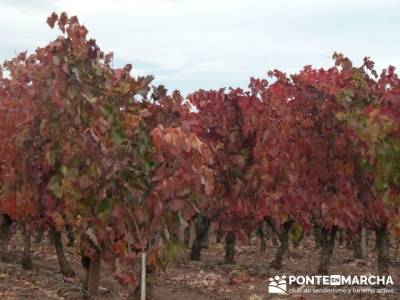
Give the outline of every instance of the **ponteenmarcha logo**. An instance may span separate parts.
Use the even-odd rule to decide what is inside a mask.
[[[303,292],[310,292],[311,289],[313,293],[331,292],[344,293],[390,293],[394,292],[394,288],[384,289],[374,288],[374,286],[391,286],[395,285],[391,276],[363,275],[359,276],[343,275],[315,275],[311,276],[307,275],[302,276],[302,275],[297,276],[291,275],[283,275],[281,276],[277,275],[269,278],[268,287],[268,294],[284,294],[293,293],[295,289],[298,293],[300,291],[297,289],[290,288],[291,285],[304,287],[309,286],[319,287],[324,286],[332,286],[334,287],[329,289],[313,288],[304,290]],[[344,288],[340,288],[337,286],[344,286]],[[356,285],[357,288],[351,287]],[[359,288],[359,286],[367,288]]]
[[[324,275],[302,276],[297,276],[290,275],[288,278],[288,284],[307,285],[327,285],[331,286],[344,285],[393,285],[393,279],[389,276],[376,276],[372,275],[368,276],[364,275],[359,276],[331,275]]]
[[[268,291],[271,294],[287,294],[287,286],[286,277],[285,275],[281,276],[281,277],[277,275],[277,276],[269,278]]]

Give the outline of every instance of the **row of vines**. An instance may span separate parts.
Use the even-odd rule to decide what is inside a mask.
[[[400,81],[392,66],[377,74],[372,61],[366,58],[360,67],[354,67],[349,59],[338,53],[333,54],[334,66],[328,69],[316,69],[310,66],[291,76],[277,70],[268,73],[270,80],[251,78],[248,89],[198,90],[184,99],[177,90],[170,95],[163,86],[151,86],[152,77],[132,77],[131,64],[119,69],[112,66],[112,55],[102,52],[94,40],[87,38],[88,31],[76,18],[52,13],[47,21],[51,28],[58,26],[62,34],[55,40],[29,55],[25,52],[5,62],[0,73],[0,210],[2,221],[0,236],[1,260],[7,260],[7,242],[11,223],[19,224],[24,232],[25,249],[23,263],[25,268],[32,268],[29,249],[31,232],[48,228],[60,262],[60,271],[69,277],[74,273],[64,255],[60,233],[67,232],[76,239],[74,246],[80,251],[87,274],[85,287],[91,295],[98,292],[101,262],[109,263],[120,283],[137,288],[141,254],[146,253],[148,270],[156,274],[171,258],[171,251],[179,245],[181,226],[190,222],[195,222],[197,235],[191,249],[191,259],[200,259],[201,242],[210,223],[226,234],[226,262],[233,262],[235,239],[245,240],[249,232],[259,229],[265,222],[278,235],[281,244],[271,265],[280,269],[289,230],[294,228],[305,233],[316,228],[321,232],[322,253],[318,272],[327,274],[336,234],[352,239],[365,228],[376,231],[379,274],[388,274],[389,256],[389,232],[399,234],[400,150]]]

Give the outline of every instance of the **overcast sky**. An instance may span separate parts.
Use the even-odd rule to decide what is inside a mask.
[[[235,86],[247,87],[249,76],[264,77],[267,71],[276,68],[292,74],[307,64],[324,67],[332,64],[330,57],[334,51],[342,52],[358,64],[364,56],[370,56],[381,69],[390,64],[400,68],[400,1],[336,0],[278,0],[274,1],[264,0],[118,0],[111,1],[68,0],[0,0],[0,61],[5,60],[24,50],[32,51],[38,46],[42,46],[59,34],[45,24],[46,19],[53,11],[60,12],[65,11],[70,15],[77,15],[82,23],[88,28],[90,37],[95,38],[103,51],[114,51],[114,66],[121,66],[126,63],[133,63],[134,74],[154,74],[158,83],[165,84],[169,90],[179,89],[185,94],[196,89]]]

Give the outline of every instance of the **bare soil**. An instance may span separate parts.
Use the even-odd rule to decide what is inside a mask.
[[[384,299],[391,300],[400,299],[400,266],[393,264],[389,269],[395,285],[388,287],[395,292],[381,294],[353,293],[348,295],[342,294],[296,294],[284,295],[268,294],[267,286],[269,277],[273,277],[277,275],[314,275],[318,266],[319,252],[311,239],[304,240],[297,249],[291,248],[289,255],[285,256],[282,270],[278,271],[270,268],[268,264],[273,258],[275,248],[269,244],[266,253],[260,254],[257,238],[253,238],[251,245],[240,244],[236,246],[235,264],[227,265],[222,263],[224,255],[224,245],[215,243],[215,238],[211,237],[209,249],[203,249],[201,262],[190,261],[188,250],[183,251],[177,261],[169,266],[167,270],[159,275],[154,290],[154,300],[205,300],[209,299],[228,300],[245,299],[250,300],[273,299],[308,299],[312,300],[351,299]],[[24,271],[19,263],[22,256],[22,242],[20,234],[16,234],[10,242],[14,262],[8,263],[0,263],[0,299],[83,299],[84,292],[81,287],[84,276],[84,271],[80,263],[80,257],[73,248],[66,248],[66,255],[77,274],[75,278],[65,278],[59,273],[57,259],[54,250],[47,237],[39,244],[33,244],[32,255],[34,266],[32,271]],[[337,244],[331,263],[330,274],[351,275],[377,275],[376,254],[372,247],[368,251],[368,259],[353,259],[353,252],[342,245]],[[120,286],[113,278],[110,270],[105,265],[102,272],[101,287],[101,295],[95,299],[129,299],[129,289]]]

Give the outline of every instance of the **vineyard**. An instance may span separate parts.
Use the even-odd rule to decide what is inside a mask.
[[[331,67],[323,70],[307,66],[291,76],[278,70],[268,71],[268,79],[251,78],[247,89],[236,88],[195,91],[184,98],[177,89],[170,94],[163,85],[152,86],[153,76],[136,76],[131,64],[118,69],[113,66],[113,54],[101,51],[95,40],[87,38],[88,30],[74,17],[53,13],[47,20],[49,27],[60,31],[59,37],[31,54],[24,52],[4,62],[0,75],[0,293],[4,299],[145,299],[177,299],[334,299],[334,295],[269,295],[267,291],[268,277],[283,274],[342,274],[392,276],[394,283],[395,295],[363,296],[367,299],[399,299],[400,272],[400,80],[392,65],[378,74],[371,59],[365,58],[361,66],[356,66],[342,53],[333,53]],[[32,284],[33,277],[40,288],[26,294],[10,286]]]

